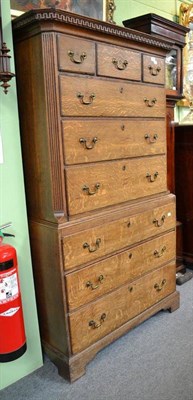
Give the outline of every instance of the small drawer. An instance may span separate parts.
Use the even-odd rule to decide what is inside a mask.
[[[81,306],[96,298],[105,294],[125,283],[133,280],[164,264],[175,259],[176,236],[174,231],[165,235],[147,242],[141,245],[131,248],[127,251],[108,258],[91,266],[66,275],[66,284],[69,310],[72,310]]]
[[[165,118],[166,110],[166,105],[165,88],[151,85],[140,84],[134,83],[132,84],[125,81],[106,81],[101,78],[87,77],[75,77],[60,75],[60,82],[61,108],[61,115],[65,117],[70,116],[84,117],[82,116],[113,117],[161,117]]]
[[[63,255],[63,266],[66,271],[77,266],[96,260],[99,258],[125,248],[131,245],[152,237],[155,235],[159,235],[171,229],[175,228],[176,221],[175,208],[175,203],[173,202],[157,207],[156,203],[150,203],[148,210],[131,215],[121,218],[109,223],[107,222],[101,225],[84,230],[81,230],[77,233],[72,234],[64,237],[65,231],[62,237]]]
[[[112,46],[99,44],[97,46],[97,74],[100,76],[106,76],[118,78],[125,79],[140,81],[141,79],[141,53],[135,52],[126,48]]]
[[[78,166],[66,167],[67,198],[69,215],[74,215],[93,210],[108,206],[113,205],[163,192],[167,190],[166,156],[162,156],[146,157],[127,160],[103,162],[90,165],[86,164]]]
[[[165,59],[155,56],[143,55],[143,81],[158,84],[165,84]]]
[[[151,155],[162,154],[166,153],[166,145],[165,120],[160,121],[150,120],[145,123],[141,120],[134,121],[127,119],[118,120],[108,119],[89,120],[77,119],[70,120],[66,119],[65,121],[62,121],[63,141],[64,158],[66,164],[79,164],[96,161],[109,160],[133,157]]]
[[[95,48],[94,43],[85,40],[63,35],[58,35],[57,38],[58,60],[58,69],[61,71],[65,71],[81,73],[90,74],[92,75],[95,74]]]
[[[163,299],[175,291],[175,279],[176,267],[175,262],[173,262],[157,270],[150,273],[143,277],[125,285],[111,293],[95,301],[92,305],[88,305],[70,314],[69,317],[70,332],[72,348],[72,353],[76,353],[86,348],[98,340],[149,308]]]

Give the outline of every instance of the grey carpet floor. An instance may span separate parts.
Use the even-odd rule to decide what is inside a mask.
[[[177,287],[181,295],[181,305],[179,309],[171,314],[167,311],[162,311],[104,349],[87,365],[86,375],[74,383],[70,384],[58,376],[56,367],[46,358],[43,367],[0,392],[0,400],[41,400],[193,400],[193,278],[181,286]]]

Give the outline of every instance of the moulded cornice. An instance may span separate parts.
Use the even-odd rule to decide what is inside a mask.
[[[94,30],[103,33],[131,40],[136,42],[140,42],[148,45],[162,48],[166,50],[170,50],[173,44],[167,41],[158,39],[147,34],[142,34],[134,30],[127,28],[123,28],[113,24],[89,18],[76,14],[64,11],[60,9],[54,9],[50,8],[48,9],[39,9],[31,10],[25,13],[12,21],[14,30],[17,30],[24,26],[31,24],[36,21],[47,22],[60,22],[77,26],[85,29]]]

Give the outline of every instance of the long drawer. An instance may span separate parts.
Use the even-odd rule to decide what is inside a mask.
[[[112,205],[163,192],[167,190],[166,171],[166,157],[164,155],[145,158],[139,158],[128,160],[114,161],[106,163],[79,165],[81,166],[66,167],[67,198],[68,204],[68,211],[70,215],[73,215],[107,206]]]
[[[175,212],[175,203],[172,202],[158,207],[152,206],[148,210],[134,214],[134,215],[122,218],[109,223],[104,223],[96,227],[80,231],[76,233],[66,236],[62,235],[63,253],[63,265],[65,270],[87,263],[98,258],[117,251],[136,243],[175,228],[175,223],[176,219]]]
[[[139,279],[123,286],[115,291],[76,311],[70,314],[69,315],[70,332],[71,336],[72,352],[74,353],[79,352],[106,335],[136,316],[138,315],[170,294],[175,291],[175,262],[163,267],[158,270],[154,271]]]
[[[64,158],[66,164],[74,164],[90,162],[125,158],[141,156],[161,154],[167,153],[166,152],[165,120],[148,120],[147,124],[140,120],[118,119],[120,120],[108,119],[93,119],[88,121],[87,119],[70,119],[62,121],[63,137]]]
[[[166,109],[165,88],[142,84],[133,84],[122,81],[107,81],[102,79],[89,77],[85,78],[81,77],[60,75],[61,116],[98,116],[141,117],[165,117]]]
[[[125,283],[133,280],[154,269],[175,259],[175,233],[174,231],[157,238],[149,241],[111,257],[80,270],[66,275],[66,282],[68,303],[69,311],[89,302],[97,297],[105,294]]]

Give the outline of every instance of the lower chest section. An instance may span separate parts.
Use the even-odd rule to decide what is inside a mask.
[[[126,324],[149,310],[175,291],[175,249],[176,245],[175,222],[175,207],[174,196],[165,195],[151,201],[141,202],[141,206],[131,206],[112,221],[112,216],[105,220],[97,221],[93,219],[90,223],[90,228],[84,229],[83,223],[73,229],[78,231],[70,234],[65,229],[61,232],[63,269],[64,275],[67,316],[69,331],[71,354],[79,353]]]
[[[127,283],[111,293],[105,296],[75,312],[69,315],[69,319],[71,340],[72,352],[75,353],[81,351],[109,333],[118,328],[131,319],[135,317],[161,300],[170,294],[175,291],[175,262],[150,273],[143,277]]]

